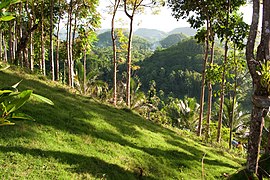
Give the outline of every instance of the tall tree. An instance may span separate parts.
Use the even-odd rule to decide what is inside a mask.
[[[223,111],[225,88],[225,76],[227,64],[228,55],[227,57],[228,51],[228,44],[229,40],[228,38],[229,34],[225,32],[225,39],[224,56],[224,61],[222,71],[222,77],[220,95],[220,103],[219,116],[218,121],[217,138],[217,142],[220,143],[221,137],[222,119]],[[229,18],[231,10],[231,2],[232,1],[228,0],[225,4],[226,9],[225,10],[226,14],[225,25],[226,32],[229,27]]]
[[[42,72],[43,75],[46,76],[46,68],[45,53],[45,44],[44,39],[45,41],[44,26],[45,26],[44,23],[45,19],[44,21],[44,0],[42,0],[41,5],[41,63],[40,65]]]
[[[162,1],[155,0],[148,2],[147,2],[144,0],[123,0],[124,2],[124,11],[126,15],[129,19],[129,29],[127,55],[127,68],[126,87],[126,104],[129,108],[131,104],[131,97],[130,88],[131,78],[132,60],[132,42],[133,34],[134,22],[134,18],[135,14],[143,13],[145,7],[150,7],[153,9],[158,8],[162,2]]]
[[[127,70],[126,85],[126,104],[129,108],[130,106],[130,101],[131,97],[130,92],[131,74],[131,69],[132,63],[131,65],[132,60],[132,56],[131,55],[132,51],[131,50],[132,46],[133,28],[134,17],[136,12],[140,6],[143,1],[144,0],[133,0],[135,1],[124,0],[124,9],[125,13],[130,20],[129,25],[128,45],[127,66]]]
[[[209,46],[210,26],[212,20],[213,14],[215,11],[211,9],[215,6],[208,1],[208,3],[202,0],[199,1],[195,0],[189,1],[191,0],[169,0],[169,5],[172,9],[172,15],[177,19],[183,18],[188,20],[192,28],[196,28],[197,29],[202,28],[206,23],[206,30],[202,29],[198,32],[196,36],[199,40],[199,41],[203,41],[205,44],[205,54],[203,62],[203,63],[201,86],[200,108],[197,135],[201,137],[202,131],[202,125],[204,108],[205,94],[205,75],[206,65],[208,60]],[[192,12],[197,15],[191,15],[190,17],[190,12]]]
[[[53,53],[54,49],[53,42],[53,38],[54,22],[54,12],[53,14],[54,8],[54,0],[50,0],[50,41],[49,56],[51,67],[52,80],[54,81],[55,79],[55,70],[54,65],[55,67],[54,62],[54,55],[53,57],[54,51]]]
[[[120,0],[115,0],[113,6],[112,18],[111,23],[111,34],[113,50],[113,68],[114,66],[113,75],[113,103],[115,107],[117,104],[117,47],[116,43],[117,35],[115,33],[115,20],[116,14],[120,4]]]
[[[259,23],[260,11],[260,0],[253,0],[253,9],[252,22],[250,28],[248,40],[247,39],[246,58],[247,62],[251,76],[252,77],[254,90],[252,98],[253,105],[251,117],[250,129],[248,145],[247,168],[250,171],[257,174],[258,172],[258,163],[260,148],[261,139],[265,116],[267,115],[270,104],[269,94],[269,76],[270,46],[269,48],[270,42],[270,15],[270,0],[263,0],[262,16],[261,37],[260,43],[257,49],[257,54],[255,57],[255,42]]]

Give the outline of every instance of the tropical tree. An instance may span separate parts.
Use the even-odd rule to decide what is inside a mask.
[[[251,116],[250,130],[249,137],[248,145],[247,168],[248,170],[256,174],[258,173],[258,163],[260,148],[261,138],[264,121],[265,116],[267,115],[270,104],[269,95],[270,95],[269,86],[269,74],[270,70],[269,66],[270,50],[270,33],[269,35],[270,27],[270,15],[270,0],[263,0],[262,5],[262,14],[261,39],[255,55],[255,42],[257,34],[259,24],[260,4],[260,0],[253,0],[253,9],[252,22],[250,27],[249,36],[247,42],[246,54],[246,58],[248,66],[253,82],[254,92],[252,98],[253,106]]]
[[[117,37],[115,33],[115,20],[116,14],[120,4],[120,0],[115,0],[113,6],[112,18],[111,23],[111,34],[113,50],[113,64],[114,68],[113,75],[113,103],[115,107],[117,104],[117,46],[116,41]]]
[[[145,7],[152,7],[150,8],[154,9],[154,7],[159,7],[161,2],[163,5],[163,2],[161,1],[155,1],[146,2],[146,0],[123,0],[124,4],[124,11],[126,15],[129,19],[130,20],[129,25],[128,45],[127,50],[127,67],[126,90],[126,104],[129,108],[130,106],[130,87],[131,79],[132,59],[132,44],[133,34],[134,22],[134,18],[136,14],[143,13]]]

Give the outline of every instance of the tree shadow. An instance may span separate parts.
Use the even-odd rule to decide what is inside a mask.
[[[69,164],[71,168],[66,169],[71,172],[80,174],[87,173],[91,174],[92,175],[97,178],[116,179],[153,179],[152,177],[146,176],[140,177],[140,174],[136,173],[135,171],[133,172],[126,170],[119,166],[114,164],[111,164],[101,159],[95,157],[85,156],[83,155],[66,152],[56,151],[50,151],[38,149],[31,149],[23,147],[19,147],[12,146],[8,147],[0,146],[0,151],[5,153],[10,152],[22,154],[26,155],[26,154],[39,158],[53,158],[62,163]]]
[[[170,144],[185,150],[186,151],[194,155],[189,159],[196,160],[200,161],[204,155],[206,153],[206,158],[204,160],[204,164],[207,164],[213,166],[220,166],[232,168],[239,168],[228,163],[225,163],[220,160],[216,159],[214,160],[207,158],[210,156],[207,156],[207,152],[206,152],[205,152],[187,144],[185,144],[177,140],[166,140],[166,142]]]
[[[137,137],[142,135],[136,128],[136,126],[140,128],[145,129],[152,132],[165,134],[174,138],[182,138],[175,134],[172,130],[167,129],[152,122],[144,119],[135,113],[117,109],[94,101],[87,97],[73,94],[62,87],[56,85],[55,87],[49,86],[45,83],[38,80],[28,79],[24,79],[18,75],[2,72],[0,72],[0,76],[5,76],[3,84],[12,85],[23,79],[19,87],[20,90],[31,89],[36,93],[51,99],[55,104],[53,107],[46,104],[34,102],[27,103],[21,110],[25,113],[30,115],[37,121],[32,125],[44,125],[53,127],[60,130],[75,134],[83,134],[92,135],[96,128],[88,122],[96,121],[96,118],[101,118],[107,123],[115,127],[122,136],[126,136]],[[7,80],[11,78],[13,82]],[[31,107],[35,106],[35,108]]]

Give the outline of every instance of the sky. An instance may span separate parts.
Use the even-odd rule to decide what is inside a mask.
[[[150,13],[135,16],[134,23],[134,28],[136,29],[140,28],[157,29],[163,31],[168,32],[176,28],[183,27],[189,27],[189,23],[188,23],[184,20],[180,19],[178,22],[171,14],[171,10],[167,7],[162,7],[160,13],[156,15],[154,15]],[[101,29],[107,29],[111,28],[111,15],[107,13],[108,10],[107,6],[110,5],[110,0],[100,0],[100,5],[98,9],[102,16],[101,25]],[[239,10],[244,13],[244,21],[249,24],[251,23],[252,10],[252,6],[248,4],[248,6],[243,7]],[[125,12],[120,12],[116,15],[118,19],[122,19],[120,21],[116,23],[116,27],[123,27],[128,28],[128,24],[129,22],[124,13]]]

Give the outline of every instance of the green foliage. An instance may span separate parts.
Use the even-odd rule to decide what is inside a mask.
[[[199,72],[201,72],[202,66],[202,57],[203,49],[202,45],[196,43],[195,39],[187,39],[189,40],[184,40],[175,46],[159,51],[155,51],[153,55],[142,62],[137,64],[141,67],[137,73],[141,80],[142,84],[142,88],[145,93],[150,89],[149,84],[150,81],[155,80],[157,92],[158,91],[162,90],[166,96],[171,93],[173,93],[175,97],[182,98],[186,95],[190,97],[194,97],[199,98],[199,93],[201,77]]]
[[[34,95],[32,90],[25,90],[21,92],[18,92],[17,86],[18,86],[20,82],[12,86],[7,88],[3,88],[0,92],[0,105],[1,103],[0,114],[1,118],[0,119],[0,126],[10,125],[14,125],[16,123],[11,122],[11,120],[24,119],[28,119],[32,120],[33,119],[29,116],[25,114],[21,113],[17,113],[17,110],[21,108],[29,99],[32,95],[32,97],[38,99],[51,105],[53,105],[53,102],[46,98],[42,96],[35,94]]]
[[[228,179],[231,180],[259,180],[259,179],[256,175],[256,174],[250,172],[246,169],[242,169],[238,171],[230,176],[229,177]]]
[[[181,33],[177,33],[179,34],[172,34],[161,40],[160,43],[163,48],[167,48],[177,44],[178,43],[184,39],[188,38],[187,37],[187,36]]]
[[[195,131],[197,123],[196,123],[198,119],[199,105],[196,101],[196,99],[194,98],[185,97],[183,100],[175,99],[171,99],[171,101],[166,105],[165,105],[164,109],[167,114],[167,115],[171,120],[172,125],[177,127],[181,129],[187,129],[191,131]]]
[[[270,178],[270,154],[264,153],[266,154],[261,155],[260,159],[259,160],[259,166],[258,175],[259,173],[262,177],[269,178]]]
[[[9,21],[15,18],[15,17],[14,13],[5,11],[11,6],[11,5],[16,4],[21,2],[21,0],[2,0],[0,3],[0,22],[3,21]]]
[[[268,61],[264,61],[266,62],[261,64],[261,68],[260,71],[257,71],[257,74],[261,76],[260,81],[261,85],[265,88],[267,89],[268,93],[270,93],[270,62]]]

